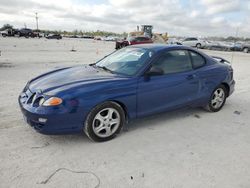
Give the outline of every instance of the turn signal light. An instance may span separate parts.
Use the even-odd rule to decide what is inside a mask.
[[[61,104],[62,103],[62,99],[57,97],[52,97],[48,99],[41,105],[46,106],[56,106]]]

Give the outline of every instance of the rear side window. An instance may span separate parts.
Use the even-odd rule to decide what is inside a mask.
[[[205,65],[205,59],[200,55],[194,52],[191,52],[190,50],[191,60],[192,58],[193,67],[194,69],[199,68]]]
[[[172,50],[174,51],[169,51],[167,52],[158,59],[152,66],[154,66],[160,68],[164,71],[164,74],[168,74],[173,73],[183,72],[187,71],[192,70],[192,66],[188,52],[189,51],[181,50]]]

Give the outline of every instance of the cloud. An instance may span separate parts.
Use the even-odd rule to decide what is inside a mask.
[[[240,11],[244,6],[244,1],[236,0],[202,0],[201,2],[207,7],[206,13],[210,15],[212,14],[223,13],[228,13]]]
[[[243,24],[244,22],[248,23],[247,18],[250,17],[250,1],[246,0],[202,0],[198,2],[193,0],[164,0],[157,2],[154,0],[108,0],[104,2],[96,4],[94,2],[88,3],[88,1],[80,2],[72,0],[44,0],[40,1],[34,0],[1,0],[0,9],[0,24],[10,23],[18,27],[22,27],[25,22],[28,27],[35,28],[35,12],[38,12],[39,18],[39,25],[41,29],[72,30],[76,29],[87,30],[105,30],[119,32],[127,32],[135,30],[137,25],[146,24],[152,24],[154,27],[154,32],[162,33],[167,32],[171,35],[198,36],[217,35],[235,35],[235,27],[240,27],[240,33],[244,36],[249,36],[250,24]]]

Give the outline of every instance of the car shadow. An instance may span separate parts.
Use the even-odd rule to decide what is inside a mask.
[[[59,145],[67,143],[81,143],[79,142],[88,143],[92,143],[94,142],[90,140],[84,133],[83,131],[82,133],[76,134],[59,135],[44,135],[47,137],[47,141],[53,143],[59,144]]]
[[[140,131],[140,129],[150,129],[152,130],[157,129],[158,126],[162,126],[163,123],[167,124],[169,122],[175,119],[180,119],[186,118],[191,116],[194,118],[200,119],[203,113],[208,113],[203,110],[204,109],[198,108],[188,108],[184,109],[181,109],[173,111],[165,112],[154,115],[148,116],[147,117],[133,120],[124,126],[123,131],[121,131],[120,135],[125,136],[127,135],[123,133],[129,132]],[[47,141],[50,142],[59,144],[59,145],[67,143],[76,143],[80,142],[85,143],[97,143],[92,141],[83,133],[82,134],[62,135],[49,135]],[[171,126],[170,122],[169,126]]]
[[[207,113],[206,111],[201,108],[183,108],[185,109],[180,109],[172,111],[164,112],[158,114],[152,115],[142,118],[136,119],[132,121],[124,126],[124,130],[125,132],[130,131],[136,131],[139,129],[143,128],[154,129],[158,126],[162,126],[163,123],[168,124],[166,123],[170,122],[175,119],[186,118],[192,116],[195,118],[200,119],[203,113]]]

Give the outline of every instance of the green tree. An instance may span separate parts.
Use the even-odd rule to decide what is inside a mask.
[[[2,31],[8,29],[13,29],[13,26],[9,24],[4,24],[0,29]]]

